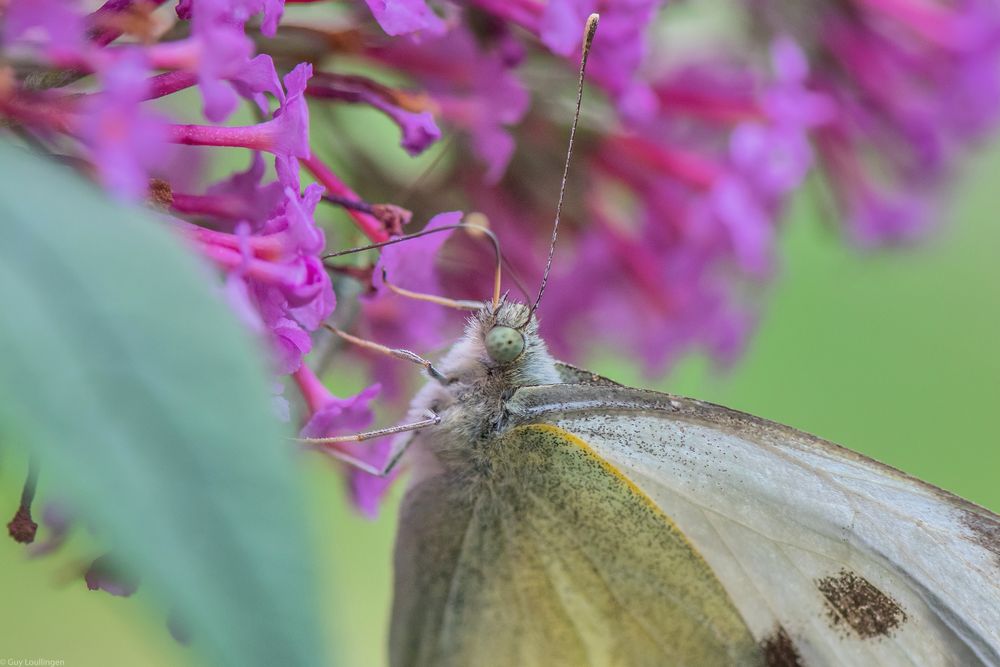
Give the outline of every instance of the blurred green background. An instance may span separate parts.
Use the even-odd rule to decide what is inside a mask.
[[[967,165],[940,231],[915,248],[867,254],[842,245],[806,194],[786,221],[782,269],[762,312],[761,326],[742,362],[726,374],[714,373],[702,359],[690,359],[654,387],[710,400],[801,428],[865,453],[1000,512],[1000,451],[996,415],[1000,372],[1000,223],[1000,149],[993,147]],[[93,541],[77,537],[69,548],[52,557],[29,562],[20,545],[0,538],[0,658],[65,660],[72,667],[115,665],[175,665],[185,663],[186,650],[172,641],[162,621],[135,601],[87,591],[79,575],[86,557],[100,555]],[[347,508],[339,476],[323,460],[306,458],[316,548],[324,577],[317,583],[327,604],[328,642],[344,666],[384,665],[391,578],[390,567],[395,515],[402,484],[377,522],[364,521]],[[15,510],[26,463],[5,450],[0,465],[0,509],[5,517]],[[624,383],[649,386],[632,362],[606,351],[591,367]],[[346,388],[359,388],[362,377],[344,378]]]

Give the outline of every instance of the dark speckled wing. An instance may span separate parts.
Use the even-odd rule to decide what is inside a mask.
[[[707,564],[667,516],[650,499],[592,451],[586,443],[551,425],[529,425],[510,430],[492,444],[499,453],[488,470],[431,476],[410,489],[404,502],[396,551],[396,583],[391,636],[391,664],[395,667],[554,667],[750,665],[763,664],[761,650]]]
[[[703,556],[737,608],[769,665],[1000,665],[1000,516],[863,456],[787,427],[703,402],[603,383],[524,387],[509,402],[513,429],[539,424],[560,429],[586,442],[599,457],[627,478],[666,515]],[[624,541],[641,539],[632,533]]]

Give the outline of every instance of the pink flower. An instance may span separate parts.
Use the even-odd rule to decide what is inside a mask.
[[[376,383],[354,396],[341,399],[329,392],[309,369],[304,365],[295,378],[309,409],[309,417],[300,432],[300,438],[321,438],[356,434],[371,426],[375,415],[370,405],[380,392],[380,386]],[[375,518],[381,500],[397,476],[396,471],[385,477],[379,477],[343,464],[348,479],[351,498],[358,510],[370,518]],[[391,438],[384,438],[376,440],[356,443],[337,443],[324,448],[328,450],[338,450],[377,468],[384,466],[391,451]]]
[[[309,157],[309,118],[308,107],[304,97],[307,83],[312,74],[312,65],[302,62],[284,77],[285,97],[273,120],[263,124],[268,127],[265,132],[271,139],[274,154],[296,157]]]
[[[390,283],[415,292],[445,295],[435,262],[438,254],[452,232],[441,232],[383,248],[371,275],[374,292],[361,298],[362,316],[358,335],[392,347],[401,347],[418,352],[435,349],[448,342],[453,316],[440,306],[396,295],[384,283],[382,277],[383,268]],[[373,375],[381,384],[386,395],[391,398],[398,397],[405,383],[403,378],[412,372],[412,368],[384,355],[374,354],[359,350],[358,354],[368,363]],[[462,212],[451,212],[435,215],[423,229],[429,230],[458,223],[462,218]]]
[[[200,0],[192,17],[192,38],[198,51],[197,66],[199,84],[204,100],[204,116],[213,123],[223,121],[234,111],[237,104],[237,96],[226,80],[234,77],[248,67],[253,50],[253,44],[243,32],[242,25],[230,22],[225,0]]]
[[[376,265],[373,280],[374,287],[378,293],[385,294],[387,291],[382,280],[382,271],[386,273],[390,281],[413,291],[433,293],[441,287],[434,268],[435,257],[453,232],[452,230],[419,237],[400,244],[391,245],[382,249],[380,258]],[[460,210],[435,215],[423,228],[424,232],[456,225],[462,221],[463,214]]]
[[[302,194],[298,194],[297,161],[276,159],[280,181],[260,186],[263,163],[256,156],[250,170],[213,189],[214,193],[204,199],[223,198],[230,193],[241,193],[249,200],[257,199],[267,220],[251,228],[244,224],[236,226],[235,233],[205,229],[191,225],[182,228],[196,243],[203,254],[229,273],[227,293],[237,312],[245,313],[248,305],[259,317],[260,326],[270,341],[277,374],[287,374],[299,370],[303,356],[311,350],[312,342],[308,332],[316,330],[335,308],[336,300],[328,274],[319,257],[326,245],[325,236],[314,220],[315,209],[322,196],[323,187],[311,183]]]
[[[647,50],[647,31],[658,7],[667,4],[662,0],[550,0],[544,4],[530,0],[476,0],[476,5],[532,32],[553,52],[576,61],[579,56],[585,23],[591,13],[600,12],[600,28],[594,42],[590,67],[590,78],[611,94],[627,117],[648,119],[654,111],[654,100],[648,86],[637,75]]]
[[[599,35],[594,41],[590,68],[592,78],[630,111],[630,116],[642,117],[650,111],[651,94],[645,84],[635,76],[647,52],[646,33],[658,7],[666,3],[661,0],[611,0],[603,2],[596,0],[552,0],[546,4],[539,26],[539,37],[554,52],[574,59],[578,58],[585,23],[590,13],[601,12]]]
[[[204,102],[204,114],[209,121],[220,122],[229,117],[238,103],[237,93],[256,102],[263,111],[268,112],[268,105],[262,93],[269,92],[283,101],[284,97],[270,56],[262,54],[253,58],[254,47],[252,42],[244,33],[244,23],[254,14],[264,10],[266,17],[277,8],[279,18],[284,2],[262,2],[258,0],[243,2],[228,0],[198,0],[198,3],[178,4],[178,14],[192,20],[192,35],[188,39],[156,46],[152,49],[154,61],[161,67],[196,71]]]
[[[276,362],[275,372],[279,374],[292,374],[302,366],[302,359],[312,350],[312,341],[310,335],[295,321],[285,317],[279,316],[268,326],[271,336],[271,340]]]
[[[421,293],[440,294],[442,289],[435,266],[435,259],[441,248],[451,235],[452,231],[444,231],[383,248],[373,273],[373,284],[376,295],[369,300],[386,300],[392,303],[397,319],[398,331],[391,333],[384,328],[378,333],[385,338],[379,340],[391,345],[431,348],[443,343],[445,314],[440,306],[396,295],[385,286],[382,276],[383,272],[391,283],[412,291]],[[450,226],[461,222],[463,215],[460,211],[437,214],[424,226],[424,231]]]
[[[86,43],[84,36],[85,23],[77,0],[10,0],[3,15],[2,30],[2,44],[8,48],[13,45],[24,46],[33,45],[53,60],[77,60],[84,54]]]
[[[226,20],[243,26],[252,16],[263,11],[263,18],[261,24],[261,31],[265,36],[274,37],[284,9],[284,0],[179,0],[175,8],[178,17],[186,20],[191,19],[196,12],[203,11],[204,6],[209,5],[214,12],[222,15]]]
[[[165,159],[168,149],[166,123],[143,104],[148,79],[146,60],[141,50],[131,49],[123,52],[100,73],[103,90],[87,98],[81,106],[78,127],[80,137],[87,146],[91,161],[96,165],[105,186],[119,197],[130,199],[144,198],[148,189],[149,171]]]
[[[250,165],[246,171],[236,173],[224,181],[209,186],[203,197],[183,196],[174,193],[174,208],[178,209],[182,203],[186,205],[184,212],[196,213],[206,213],[215,217],[236,222],[249,221],[252,231],[260,231],[264,224],[274,213],[285,197],[284,189],[279,182],[261,183],[265,170],[265,164],[261,153],[253,152]]]
[[[855,0],[827,5],[820,12],[802,14],[803,21],[780,28],[798,30],[815,64],[809,83],[837,106],[835,120],[817,129],[814,136],[824,170],[852,237],[865,244],[891,242],[920,233],[932,212],[925,203],[948,182],[952,164],[962,150],[978,141],[1000,116],[1000,76],[995,65],[1000,57],[1000,11],[994,3],[982,0],[961,0],[945,3],[910,0]]]
[[[552,276],[541,314],[542,331],[554,352],[564,358],[580,358],[593,340],[613,340],[619,348],[634,354],[644,372],[651,377],[659,375],[687,352],[698,348],[722,363],[733,361],[751,329],[752,318],[731,294],[731,289],[713,269],[716,259],[710,254],[695,248],[675,247],[665,244],[646,215],[639,235],[624,233],[618,223],[607,220],[589,229],[579,240],[573,256],[557,266],[558,272]]]
[[[310,157],[308,107],[304,97],[306,83],[312,72],[311,64],[301,63],[284,78],[286,94],[283,102],[272,120],[246,127],[216,127],[196,125],[173,125],[168,128],[170,141],[190,145],[215,146],[234,146],[269,152],[282,157]]]
[[[284,11],[285,0],[258,0],[262,6],[263,16],[261,24],[261,32],[266,36],[271,37],[275,36],[280,21]]]
[[[429,35],[437,35],[443,33],[446,28],[445,22],[430,9],[424,0],[366,0],[369,8],[378,23],[387,34],[393,36],[419,32]]]
[[[270,106],[264,93],[269,93],[279,100],[279,104],[285,102],[285,94],[270,55],[260,54],[250,60],[230,81],[237,93],[246,99],[254,101],[263,114],[270,115]]]
[[[492,183],[498,181],[506,169],[514,150],[514,141],[506,128],[521,121],[530,106],[530,97],[520,80],[513,74],[509,54],[500,48],[485,52],[480,49],[470,32],[456,28],[442,38],[419,45],[398,41],[374,53],[380,60],[409,72],[422,83],[439,109],[442,120],[468,131],[475,152],[487,166],[486,181]]]
[[[579,360],[592,340],[612,339],[641,357],[649,374],[657,374],[690,349],[701,348],[723,363],[734,360],[754,323],[749,308],[738,299],[740,281],[769,278],[775,259],[775,241],[783,207],[813,163],[807,134],[832,117],[830,101],[806,87],[807,69],[800,51],[788,40],[774,44],[774,74],[768,79],[745,66],[724,61],[710,61],[682,67],[652,83],[657,105],[669,111],[647,120],[634,119],[626,131],[608,136],[591,154],[581,209],[588,213],[587,224],[561,234],[560,253],[541,312],[543,332],[557,353]],[[548,233],[551,210],[547,201],[539,212],[531,201],[514,195],[505,202],[493,192],[476,200],[501,238]],[[513,262],[538,273],[544,256],[517,249]]]
[[[308,95],[322,99],[333,99],[356,103],[365,103],[382,112],[396,123],[402,131],[401,145],[411,155],[418,155],[439,139],[441,134],[432,114],[426,110],[411,110],[403,106],[418,106],[414,97],[393,90],[364,77],[352,75],[333,75],[326,73],[319,73],[313,80],[307,90]]]

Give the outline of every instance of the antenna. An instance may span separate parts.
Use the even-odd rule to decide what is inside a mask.
[[[588,18],[585,26],[575,111],[569,137],[567,152],[556,211],[549,251],[539,291],[535,301],[530,310],[523,326],[527,325],[539,304],[546,286],[552,263],[566,188],[569,168],[572,154],[575,136],[579,120],[582,103],[586,66],[591,47],[599,20],[599,14],[593,13]]]
[[[376,249],[433,234],[458,229],[468,229],[475,230],[487,236],[492,244],[495,256],[495,270],[492,302],[495,309],[500,300],[501,280],[501,267],[503,259],[498,238],[490,229],[473,223],[462,222],[456,224],[443,226],[393,238],[386,241],[340,251],[323,255],[321,259],[325,260],[357,253],[369,250]]]

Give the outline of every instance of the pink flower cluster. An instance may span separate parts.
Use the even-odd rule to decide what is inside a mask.
[[[1000,109],[1000,79],[996,73],[1000,52],[1000,7],[990,0],[906,0],[855,0],[843,6],[833,2],[815,15],[807,27],[815,59],[827,65],[816,70],[809,83],[835,101],[838,116],[814,134],[819,160],[842,213],[843,225],[854,240],[866,246],[911,240],[936,220],[940,186],[950,176],[956,157],[993,127]]]
[[[9,0],[2,21],[5,63],[0,72],[0,113],[21,139],[73,162],[119,198],[147,201],[220,272],[226,297],[248,326],[265,341],[276,377],[289,377],[301,398],[303,437],[356,433],[372,424],[374,400],[398,405],[412,370],[389,356],[351,350],[369,368],[368,389],[346,399],[332,394],[305,360],[330,316],[358,336],[427,354],[446,344],[456,322],[438,306],[402,298],[381,277],[412,290],[481,300],[491,277],[489,250],[470,234],[439,234],[387,247],[375,263],[323,262],[329,251],[401,235],[415,210],[428,227],[453,225],[471,210],[501,238],[509,289],[520,289],[518,275],[533,284],[544,262],[571,111],[552,91],[572,88],[584,21],[593,10],[602,15],[590,62],[588,97],[554,274],[540,312],[543,332],[560,356],[579,361],[596,341],[612,341],[656,375],[689,350],[702,349],[723,364],[737,358],[753,326],[756,310],[744,294],[773,275],[783,210],[810,172],[822,176],[839,208],[845,236],[864,246],[910,239],[927,225],[957,157],[996,123],[1000,98],[1000,10],[993,0],[744,0],[734,21],[755,24],[743,48],[728,52],[712,45],[664,56],[652,34],[670,16],[661,0],[371,0],[332,4],[310,0],[110,0],[91,13],[78,0]],[[442,164],[401,201],[373,134],[335,119],[322,135],[333,137],[337,152],[310,127],[310,109],[363,106],[397,126],[402,155],[418,156],[447,136]],[[197,166],[222,148],[246,149],[250,167],[210,185]],[[388,482],[352,471],[351,492],[361,510],[373,514]],[[384,463],[388,442],[339,447],[375,465]],[[195,88],[201,108],[180,122],[177,98]],[[332,215],[353,224],[358,233],[330,233]],[[236,112],[257,122],[237,126],[231,120]]]

